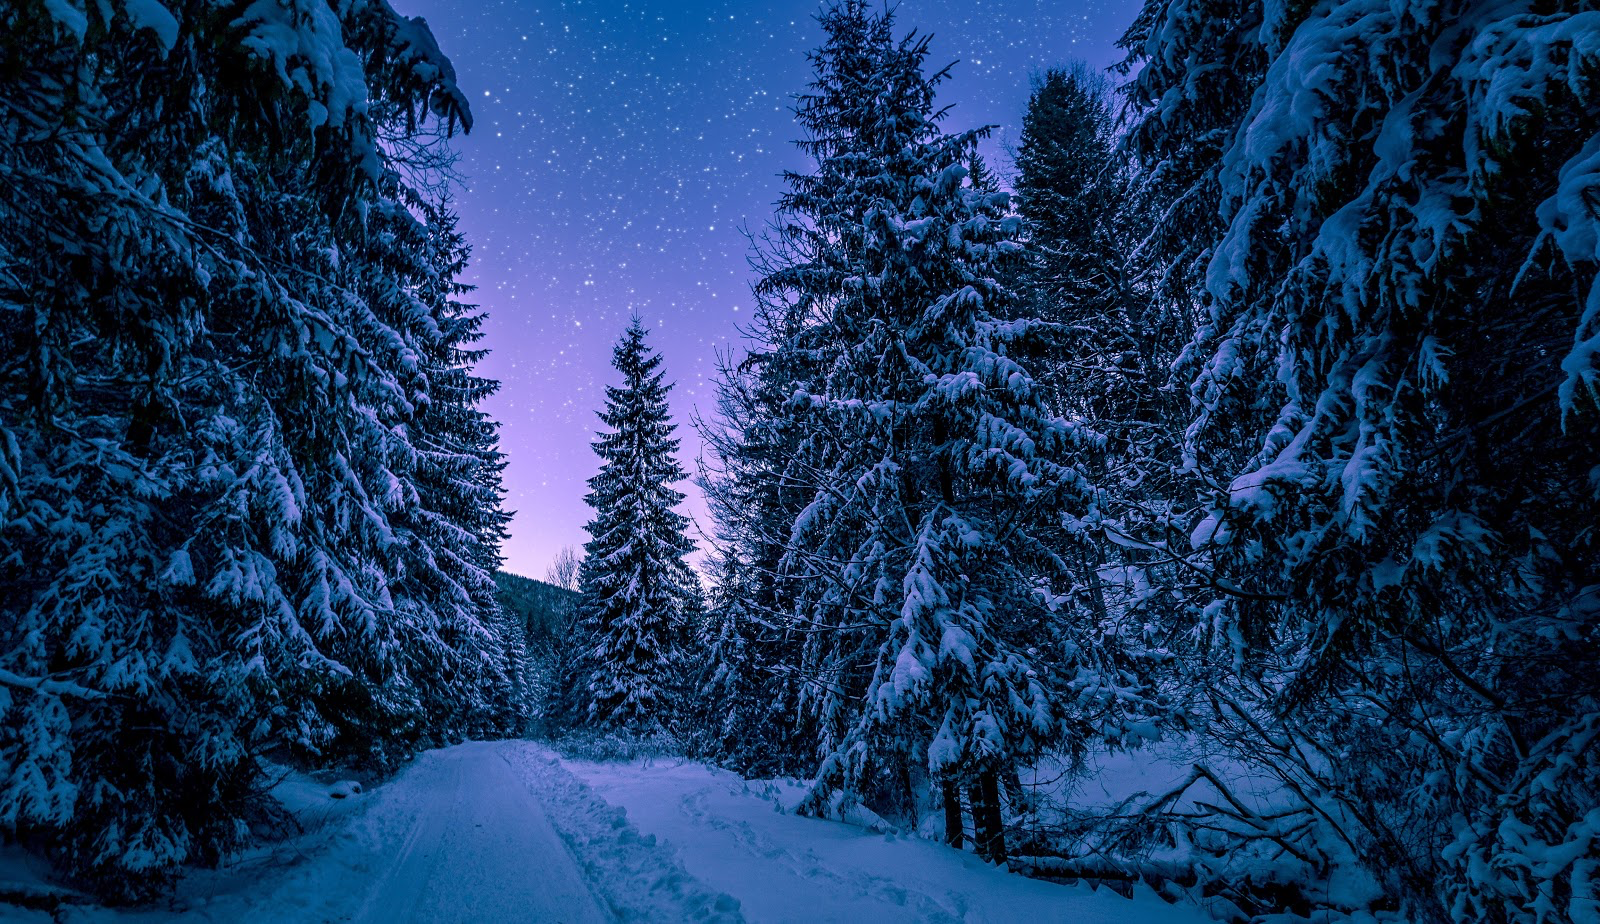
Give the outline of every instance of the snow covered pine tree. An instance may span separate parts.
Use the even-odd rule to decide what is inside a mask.
[[[760,368],[782,378],[788,389],[778,430],[799,434],[780,481],[788,491],[803,487],[807,502],[790,528],[782,566],[793,590],[792,619],[808,633],[798,674],[808,682],[804,702],[822,760],[803,812],[839,814],[863,796],[899,816],[915,818],[926,794],[941,794],[950,840],[963,839],[961,793],[970,791],[979,851],[995,860],[1005,857],[999,787],[1023,762],[1095,726],[1055,707],[1081,690],[1086,702],[1117,686],[1091,679],[1094,645],[1037,646],[1051,617],[1046,604],[1053,581],[1070,581],[1051,545],[1060,537],[1060,510],[1087,507],[1091,488],[1069,459],[1074,450],[1093,451],[1099,440],[1076,423],[1048,413],[1030,372],[1011,357],[1050,326],[1015,316],[1015,296],[995,279],[1000,263],[1018,254],[1021,220],[1006,214],[1006,194],[972,188],[967,171],[983,129],[948,136],[939,129],[933,94],[946,72],[924,75],[927,38],[895,38],[892,13],[874,13],[865,0],[846,0],[820,15],[827,40],[811,57],[816,77],[797,109],[815,172],[788,175],[778,223],[760,259],[768,270],[756,287],[764,333]]]
[[[1314,882],[1342,860],[1359,861],[1408,921],[1593,921],[1600,917],[1600,692],[1600,450],[1596,360],[1600,347],[1600,11],[1585,3],[1264,3],[1247,0],[1162,0],[1148,4],[1128,37],[1136,112],[1129,139],[1147,177],[1168,189],[1165,267],[1175,312],[1200,307],[1199,327],[1182,361],[1194,400],[1183,450],[1197,490],[1191,561],[1214,576],[1196,587],[1197,632],[1212,641],[1208,729],[1302,801],[1252,829],[1220,817],[1212,828],[1304,861]]]
[[[695,420],[705,451],[699,481],[714,524],[718,568],[710,620],[737,638],[737,645],[715,648],[738,656],[707,667],[726,696],[696,706],[739,718],[737,728],[727,728],[715,756],[740,771],[770,775],[808,772],[813,760],[796,706],[802,681],[798,672],[805,630],[792,619],[792,584],[779,571],[792,523],[808,499],[802,485],[785,483],[783,474],[797,447],[799,434],[781,412],[793,388],[782,368],[784,355],[764,351],[765,334],[749,338],[755,350],[738,362],[730,353],[719,356],[716,414]]]
[[[1070,541],[1059,552],[1079,576],[1075,604],[1088,608],[1108,636],[1120,639],[1118,659],[1148,686],[1182,686],[1169,665],[1175,638],[1187,632],[1186,620],[1172,618],[1179,596],[1171,586],[1193,580],[1193,573],[1172,563],[1165,547],[1174,515],[1173,497],[1184,498],[1189,484],[1176,448],[1186,420],[1187,396],[1169,386],[1169,367],[1193,330],[1185,314],[1173,315],[1151,296],[1141,242],[1149,229],[1141,196],[1130,195],[1131,162],[1114,137],[1113,87],[1107,78],[1081,65],[1047,71],[1033,86],[1016,154],[1018,211],[1026,221],[1028,249],[1017,283],[1025,314],[1054,322],[1059,338],[1043,356],[1037,376],[1053,409],[1083,421],[1106,440],[1102,453],[1077,455],[1081,466],[1096,486],[1095,503],[1080,516],[1069,516]],[[1171,711],[1153,700],[1145,704],[1158,714]]]
[[[685,497],[671,486],[687,476],[675,456],[678,446],[666,399],[672,386],[664,383],[660,356],[647,350],[643,325],[636,317],[615,347],[613,364],[623,377],[622,386],[607,386],[606,408],[599,415],[612,432],[602,432],[593,447],[603,462],[586,500],[595,511],[579,574],[581,600],[568,687],[579,699],[580,718],[593,727],[649,734],[666,728],[681,667],[675,662],[686,636],[688,615],[699,605],[698,582],[683,558],[694,547],[686,532],[690,521],[674,509]]]
[[[467,104],[428,29],[379,0],[279,0],[222,8],[158,2],[95,4],[25,1],[0,5],[0,172],[0,337],[9,347],[0,385],[0,831],[55,856],[81,881],[126,897],[157,891],[183,863],[213,859],[247,839],[260,753],[271,748],[305,760],[390,763],[444,733],[485,727],[486,700],[504,688],[504,660],[480,573],[494,561],[495,515],[480,485],[493,482],[492,432],[446,441],[479,389],[433,388],[469,361],[460,312],[450,305],[451,247],[434,247],[386,142],[469,124]]]
[[[1113,135],[1112,87],[1105,77],[1082,67],[1048,70],[1032,90],[1016,153],[1018,212],[1027,222],[1028,258],[1019,275],[1019,287],[1032,316],[1060,323],[1067,344],[1038,376],[1052,387],[1055,403],[1071,407],[1102,430],[1123,423],[1149,388],[1146,361],[1155,348],[1150,332],[1134,322],[1138,302],[1128,255],[1137,248],[1119,221],[1127,171]]]
[[[420,344],[428,388],[406,433],[416,454],[412,463],[418,503],[402,514],[425,541],[418,549],[433,558],[428,569],[417,569],[419,577],[443,583],[420,597],[432,606],[440,637],[455,655],[451,668],[456,682],[434,685],[427,712],[436,717],[435,732],[441,735],[486,737],[525,729],[534,703],[526,626],[501,610],[494,576],[502,563],[500,549],[511,515],[502,508],[504,459],[498,448],[499,424],[478,406],[499,389],[501,383],[475,375],[472,370],[488,353],[474,344],[481,340],[484,313],[458,300],[472,289],[458,280],[471,253],[451,211],[418,197],[410,206],[425,221],[431,274],[417,288],[417,298],[431,310],[436,328]],[[444,700],[465,692],[476,694],[466,703]]]

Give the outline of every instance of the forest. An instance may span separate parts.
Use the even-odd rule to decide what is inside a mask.
[[[282,820],[266,792],[273,767],[342,768],[382,780],[427,750],[470,740],[536,738],[584,759],[689,758],[755,780],[802,779],[798,816],[881,823],[1029,877],[1152,889],[1231,921],[1600,922],[1600,10],[1590,1],[1146,0],[1120,40],[1124,63],[1106,73],[1068,60],[1037,75],[1006,164],[979,155],[993,127],[953,125],[937,94],[960,76],[932,36],[901,27],[893,4],[830,0],[805,86],[786,87],[804,160],[753,235],[753,305],[740,348],[719,355],[714,406],[675,422],[664,356],[639,318],[618,335],[600,417],[587,544],[538,582],[503,573],[505,463],[479,363],[492,347],[464,276],[473,253],[449,198],[451,144],[474,125],[467,92],[428,26],[381,0],[14,0],[0,5],[0,820],[0,845],[47,859],[62,881],[112,904],[158,902],[188,870],[227,862]],[[1176,785],[1101,804],[1070,797],[1112,759],[1180,767]],[[681,511],[690,485],[707,499],[709,524]],[[706,451],[686,459],[678,427],[692,427]]]

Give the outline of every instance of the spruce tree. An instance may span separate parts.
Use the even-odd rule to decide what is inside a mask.
[[[448,670],[454,682],[436,682],[430,707],[443,734],[487,736],[518,731],[528,722],[530,708],[528,644],[524,625],[501,610],[494,576],[501,564],[500,548],[511,515],[502,508],[504,458],[498,448],[499,425],[479,405],[498,390],[499,382],[476,375],[472,370],[488,353],[479,346],[485,313],[460,301],[472,288],[459,280],[471,253],[451,211],[444,206],[419,199],[411,207],[425,219],[431,272],[417,289],[418,299],[430,309],[435,329],[424,343],[423,366],[428,386],[426,398],[406,433],[415,450],[414,471],[418,494],[411,527],[426,538],[430,568],[412,570],[415,576],[430,575],[440,586],[422,596],[439,619],[441,635],[453,656]]]
[[[796,747],[789,671],[795,662],[783,658],[796,649],[760,605],[759,571],[723,551],[719,555],[717,582],[711,592],[708,607],[691,640],[686,702],[680,712],[681,739],[697,754],[750,777],[769,777],[785,773],[805,772],[801,749]]]
[[[471,400],[431,390],[470,357],[450,352],[451,309],[436,297],[449,274],[389,144],[471,122],[465,99],[427,28],[380,1],[292,0],[222,14],[206,5],[15,3],[0,8],[1,163],[8,192],[0,201],[0,329],[14,360],[0,365],[0,833],[54,855],[76,879],[127,897],[157,891],[184,863],[213,860],[246,840],[262,751],[319,763],[358,761],[389,767],[416,748],[469,728],[504,674],[490,664],[499,652],[468,571],[493,559],[479,491],[461,498],[413,435],[450,429],[428,417]],[[481,439],[446,461],[487,459]]]
[[[719,758],[740,771],[766,775],[807,772],[812,758],[804,718],[797,708],[802,681],[799,669],[805,631],[791,610],[795,582],[780,572],[790,527],[807,500],[803,486],[785,480],[786,468],[798,446],[798,429],[789,425],[782,408],[793,387],[785,375],[783,354],[766,350],[764,337],[755,339],[752,352],[739,363],[729,355],[719,357],[716,415],[695,420],[706,452],[699,481],[714,525],[720,566],[711,615],[716,625],[734,633],[736,660],[714,662],[710,672],[726,679],[721,688],[725,696],[706,705],[722,716],[724,707],[741,717],[740,728],[726,730]],[[740,707],[746,701],[759,707],[752,710]]]
[[[1165,663],[1186,625],[1173,613],[1179,593],[1173,588],[1194,578],[1163,551],[1173,538],[1174,502],[1188,487],[1177,446],[1185,421],[1186,397],[1170,385],[1170,368],[1191,331],[1150,297],[1152,287],[1140,244],[1150,222],[1127,157],[1114,134],[1113,90],[1107,78],[1081,64],[1049,70],[1034,83],[1015,156],[1018,211],[1026,222],[1027,255],[1015,277],[1025,314],[1052,321],[1057,336],[1037,357],[1049,407],[1087,423],[1105,441],[1101,452],[1079,455],[1079,463],[1097,486],[1093,503],[1080,514],[1069,514],[1057,550],[1076,578],[1072,595],[1061,604],[1120,639],[1115,660],[1145,688],[1164,688],[1161,698],[1144,703],[1154,718],[1182,719],[1170,711],[1180,682]]]
[[[693,700],[688,706],[685,725],[698,735],[700,749],[724,761],[738,763],[737,755],[748,745],[747,733],[755,731],[757,724],[749,713],[760,690],[752,671],[749,614],[747,605],[748,591],[743,585],[743,573],[737,561],[726,559],[719,570],[719,581],[712,594],[711,604],[696,634],[694,647],[699,666],[693,679]]]
[[[1118,174],[1107,80],[1082,67],[1050,69],[1039,79],[1031,92],[1015,157],[1018,211],[1028,221],[1034,282],[1062,300],[1099,296],[1117,281],[1113,267],[1107,267],[1113,227],[1107,219],[1115,211]]]
[[[962,790],[970,790],[980,852],[1004,858],[999,787],[1020,765],[1090,728],[1058,712],[1055,701],[1077,688],[1085,703],[1097,697],[1095,652],[1080,643],[1036,647],[1052,598],[1044,590],[1069,579],[1050,545],[1060,532],[1059,510],[1084,510],[1092,493],[1072,455],[1093,451],[1099,439],[1079,423],[1048,412],[1030,370],[1016,360],[1049,326],[1018,315],[1015,295],[999,279],[1005,263],[1020,256],[1021,221],[1008,213],[1006,194],[972,187],[967,166],[985,129],[945,134],[933,98],[946,72],[924,73],[928,39],[895,36],[892,15],[849,0],[822,13],[826,42],[811,57],[816,77],[796,110],[815,170],[789,176],[777,226],[762,257],[767,272],[756,285],[766,337],[761,362],[783,394],[777,428],[797,435],[779,484],[802,493],[804,505],[789,527],[780,567],[792,585],[792,620],[807,631],[798,672],[809,680],[802,705],[815,732],[821,764],[802,811],[833,814],[863,795],[900,814],[913,814],[926,794],[942,792],[950,832],[959,840]]]
[[[1105,79],[1082,68],[1050,70],[1039,80],[1030,97],[1015,158],[1018,213],[1027,221],[1028,259],[1019,276],[1033,315],[1063,324],[1063,342],[1046,374],[1058,404],[1069,405],[1086,417],[1108,423],[1118,420],[1128,402],[1128,394],[1143,378],[1138,332],[1130,315],[1133,301],[1126,255],[1132,248],[1118,220],[1123,176],[1111,131],[1112,118]]]
[[[1157,239],[1164,302],[1197,321],[1177,365],[1192,401],[1181,445],[1193,495],[1190,536],[1169,545],[1202,580],[1189,587],[1208,730],[1304,800],[1296,814],[1319,821],[1250,832],[1307,858],[1358,857],[1413,921],[1588,920],[1598,897],[1592,858],[1599,785],[1596,574],[1597,366],[1600,308],[1600,176],[1599,13],[1578,2],[1527,8],[1472,2],[1387,7],[1349,1],[1289,6],[1241,0],[1149,3],[1128,36],[1135,117],[1128,137],[1146,185],[1165,207]]]
[[[635,318],[614,349],[613,364],[623,377],[621,386],[606,386],[606,406],[599,416],[608,429],[592,444],[602,463],[586,501],[594,510],[579,576],[581,597],[572,688],[579,691],[584,718],[591,726],[638,731],[661,730],[667,726],[679,669],[675,659],[700,596],[697,582],[684,559],[693,547],[687,533],[689,521],[675,509],[685,496],[671,486],[687,476],[675,456],[679,446],[670,418],[660,356],[648,351],[643,324]]]

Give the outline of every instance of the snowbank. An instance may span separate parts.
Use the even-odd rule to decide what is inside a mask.
[[[1131,901],[1109,891],[1033,880],[997,869],[974,856],[925,840],[788,814],[806,790],[796,781],[745,781],[733,773],[690,762],[665,761],[598,764],[563,760],[563,765],[609,803],[623,808],[636,828],[673,846],[689,874],[737,898],[747,921],[758,922],[959,922],[1070,921],[1081,924],[1175,924],[1211,921],[1199,908],[1169,904],[1141,885]]]

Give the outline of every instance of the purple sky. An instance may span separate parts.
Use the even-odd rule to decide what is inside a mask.
[[[821,43],[812,0],[751,3],[728,0],[502,0],[393,0],[398,10],[427,19],[475,108],[476,128],[457,144],[466,185],[455,202],[474,252],[468,281],[479,286],[474,299],[488,310],[484,373],[504,383],[488,410],[501,421],[509,507],[517,512],[505,550],[507,570],[539,578],[562,545],[582,546],[590,512],[583,499],[598,462],[590,447],[614,341],[635,311],[644,319],[668,372],[685,467],[694,472],[699,443],[688,421],[695,407],[711,410],[715,350],[739,342],[738,326],[750,315],[748,245],[741,228],[761,228],[782,190],[780,171],[806,167],[796,148],[790,98],[810,79],[804,53]],[[989,123],[1001,126],[989,162],[1004,172],[1011,166],[998,145],[1016,136],[1033,72],[1077,58],[1102,67],[1118,59],[1114,43],[1138,9],[1138,1],[904,0],[896,13],[900,26],[932,33],[934,65],[960,60],[941,92],[949,131]],[[689,485],[685,512],[703,520],[703,506]]]

